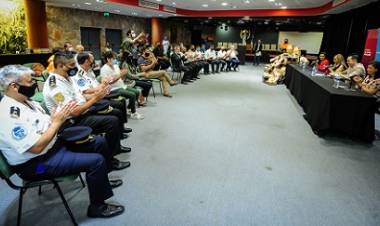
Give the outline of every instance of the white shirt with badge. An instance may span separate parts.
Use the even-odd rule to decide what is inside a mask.
[[[48,78],[44,85],[43,92],[44,99],[46,106],[50,112],[54,108],[58,108],[69,103],[69,102],[73,101],[77,103],[77,105],[83,105],[86,101],[85,97],[79,92],[75,85],[73,80],[69,77],[68,79],[60,75],[51,72]]]
[[[46,153],[54,144],[56,140],[56,136],[41,153],[35,154],[28,151],[40,138],[43,133],[49,128],[51,122],[50,118],[37,102],[28,101],[29,107],[5,95],[0,102],[0,120],[3,122],[0,130],[0,149],[10,165],[18,165],[24,163],[33,158]]]
[[[82,93],[86,90],[92,88],[97,88],[95,87],[99,86],[99,82],[97,80],[95,75],[92,70],[90,70],[87,72],[79,66],[78,68],[79,68],[78,72],[75,76],[71,77],[77,90],[81,93]]]

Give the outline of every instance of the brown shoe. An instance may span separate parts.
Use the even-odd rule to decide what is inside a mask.
[[[171,98],[174,97],[170,94],[163,94],[163,96]]]
[[[178,85],[177,84],[177,82],[173,81],[171,83],[170,81],[170,86]]]

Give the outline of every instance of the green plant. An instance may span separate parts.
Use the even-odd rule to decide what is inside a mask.
[[[13,11],[9,12],[0,11],[0,54],[16,53],[16,51],[23,52],[26,48],[26,35],[25,14],[24,9],[22,3],[20,2],[17,7]]]

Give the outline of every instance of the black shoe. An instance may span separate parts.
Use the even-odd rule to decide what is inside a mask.
[[[108,218],[112,217],[117,216],[123,213],[125,209],[124,206],[120,205],[110,204],[103,204],[101,205],[91,205],[88,207],[87,216],[93,218]]]
[[[198,76],[194,77],[197,79],[200,79],[200,77]]]
[[[122,185],[123,183],[124,182],[120,179],[115,179],[117,180],[109,180],[110,185],[112,189],[116,188]]]
[[[121,139],[127,139],[129,136],[127,133],[123,133]]]
[[[120,152],[117,154],[126,153],[130,153],[131,152],[131,148],[130,147],[126,147],[122,145],[120,145]]]
[[[122,132],[125,133],[131,133],[133,130],[130,128],[124,128]]]
[[[181,84],[186,85],[188,85],[188,82],[186,81],[182,81]]]
[[[112,158],[112,170],[120,170],[130,167],[130,165],[131,165],[129,161],[125,162],[120,161],[114,158],[113,160]]]

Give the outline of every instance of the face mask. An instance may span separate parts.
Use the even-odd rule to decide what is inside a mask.
[[[72,67],[74,68],[69,68],[69,70],[67,72],[68,76],[75,76],[77,74],[78,70],[78,68],[76,67]]]
[[[118,60],[114,59],[112,61],[113,66],[114,65],[118,65]]]
[[[137,34],[133,33],[131,34],[132,38],[135,38],[137,36],[135,35]]]
[[[32,98],[30,97],[34,96],[36,88],[37,88],[37,84],[35,83],[31,86],[27,86],[19,85],[18,83],[19,88],[18,89],[18,93],[19,93],[27,97],[28,98]]]
[[[91,67],[92,69],[95,68],[95,61],[94,61],[91,63]]]
[[[144,57],[149,57],[151,55],[148,53],[143,54],[146,56]]]

